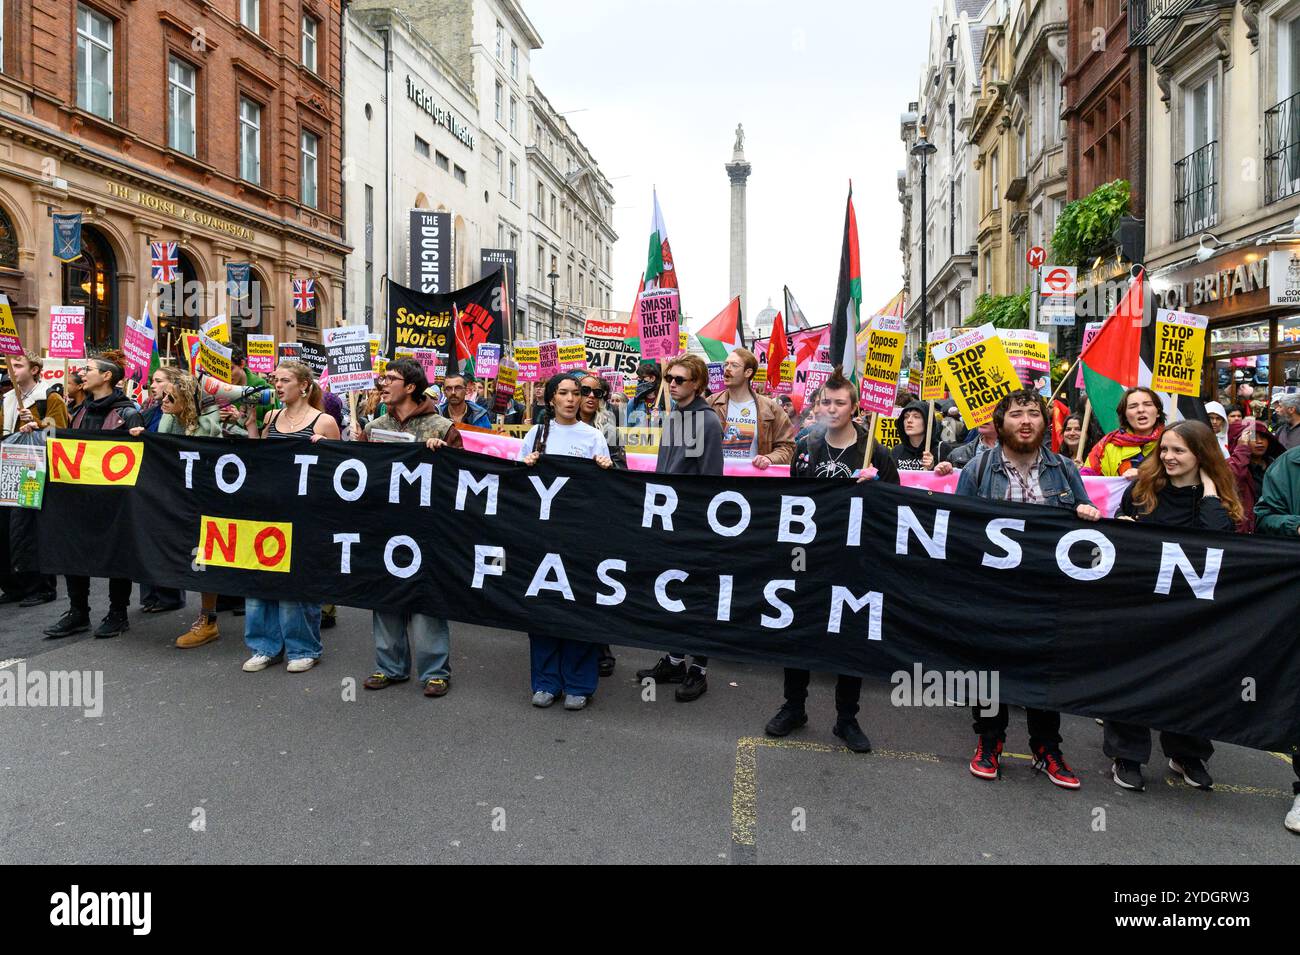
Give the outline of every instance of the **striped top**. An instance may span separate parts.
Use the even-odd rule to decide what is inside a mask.
[[[314,435],[314,425],[323,412],[318,412],[315,417],[302,428],[292,432],[283,432],[278,429],[278,422],[280,415],[276,415],[270,423],[266,437],[269,439],[310,438]]]

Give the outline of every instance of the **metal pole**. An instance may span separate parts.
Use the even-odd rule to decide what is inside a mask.
[[[921,330],[920,339],[923,349],[928,338],[929,325],[928,318],[927,231],[928,226],[927,199],[928,160],[927,156],[923,151],[921,158],[921,266],[920,274],[921,278],[920,300],[921,312]]]

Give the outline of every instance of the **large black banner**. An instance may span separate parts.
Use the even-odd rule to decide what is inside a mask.
[[[1115,521],[1087,524],[1052,508],[975,500],[870,482],[692,477],[600,470],[589,461],[547,456],[533,468],[483,455],[397,444],[301,443],[64,432],[50,446],[50,478],[39,530],[39,567],[46,572],[115,576],[191,590],[378,608],[405,606],[463,622],[885,678],[900,671],[997,671],[1001,701],[1139,723],[1262,748],[1280,748],[1300,739],[1300,545],[1282,540],[1186,531]]]
[[[460,361],[475,357],[478,344],[486,342],[504,346],[505,335],[504,300],[499,279],[491,274],[480,280],[450,293],[427,295],[394,283],[389,284],[388,346],[391,351],[397,348],[434,349],[456,357]],[[453,303],[460,316],[460,329],[455,329]]]

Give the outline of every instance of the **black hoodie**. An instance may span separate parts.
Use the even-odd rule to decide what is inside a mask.
[[[912,401],[905,406],[896,419],[900,444],[893,449],[893,459],[899,471],[916,471],[925,470],[922,460],[925,449],[922,445],[924,441],[924,432],[920,437],[915,448],[911,444],[902,424],[907,413],[914,411],[920,413],[923,423],[929,414],[929,404],[924,402]],[[938,427],[933,427],[931,431],[930,451],[936,464],[940,461]]]
[[[70,424],[72,428],[87,430],[125,430],[135,427],[145,427],[145,421],[133,401],[121,389],[114,388],[106,397],[96,399],[88,395],[78,409]]]

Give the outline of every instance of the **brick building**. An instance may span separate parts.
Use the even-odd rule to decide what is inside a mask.
[[[33,349],[47,344],[50,305],[85,305],[88,348],[119,344],[128,314],[137,317],[157,286],[150,279],[150,241],[178,241],[180,278],[155,305],[155,315],[166,338],[223,311],[229,314],[236,342],[249,332],[273,333],[278,340],[311,339],[341,315],[344,275],[340,0],[174,0],[43,0],[39,3],[6,4],[0,67],[0,289],[12,300],[23,340]],[[52,212],[83,213],[82,257],[66,264],[53,256]],[[244,316],[224,295],[225,266],[231,262],[251,264],[252,292]],[[312,312],[293,311],[291,279],[316,278],[317,304]]]

